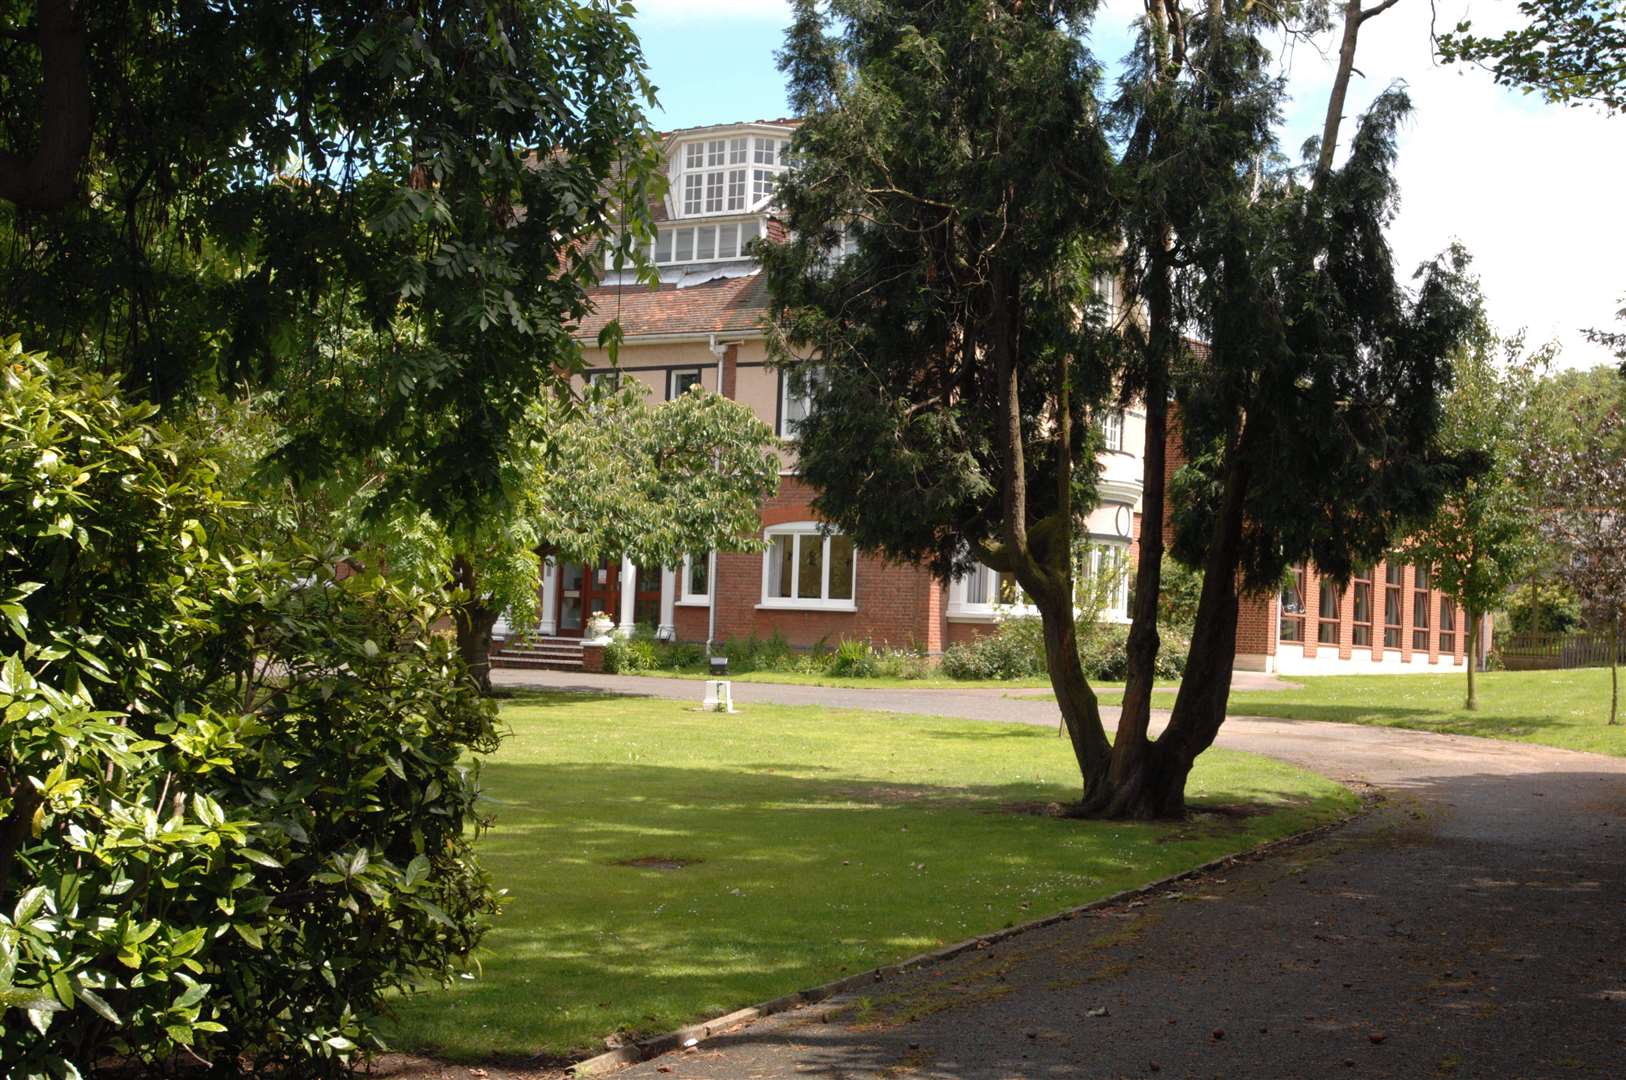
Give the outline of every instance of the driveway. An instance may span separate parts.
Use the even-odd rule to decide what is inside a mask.
[[[853,996],[769,1018],[686,1052],[652,1060],[617,1075],[628,1077],[1324,1077],[1626,1077],[1626,761],[1512,743],[1316,722],[1233,718],[1222,729],[1220,744],[1285,759],[1348,782],[1371,785],[1387,796],[1375,812],[1330,835],[1187,882],[1166,895],[1039,929]],[[1011,698],[996,690],[877,691],[735,683],[736,701],[862,707],[1047,725],[1059,722],[1053,702]],[[691,681],[504,671],[501,682],[698,698],[702,686]]]

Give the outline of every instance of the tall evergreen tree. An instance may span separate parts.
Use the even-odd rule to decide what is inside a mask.
[[[973,557],[1017,576],[1044,618],[1050,674],[1084,777],[1083,813],[1141,817],[1180,815],[1189,768],[1218,732],[1228,695],[1240,589],[1272,588],[1287,565],[1310,557],[1336,577],[1385,549],[1405,526],[1424,519],[1461,471],[1434,446],[1447,354],[1467,324],[1460,263],[1450,260],[1425,270],[1414,293],[1400,287],[1382,233],[1395,207],[1393,132],[1408,107],[1400,94],[1385,95],[1360,127],[1345,165],[1324,165],[1314,146],[1308,180],[1275,164],[1270,128],[1282,95],[1249,5],[1214,4],[1194,20],[1172,4],[1157,7],[1116,116],[1127,136],[1119,190],[1131,295],[1147,300],[1148,320],[1122,340],[1079,318],[1081,259],[1110,243],[1086,182],[1100,173],[1070,163],[1075,146],[1096,161],[1098,134],[1061,125],[1051,109],[1094,118],[1077,32],[1084,10],[1036,13],[1022,4],[836,5],[837,35],[805,4],[785,56],[801,102],[814,107],[795,143],[803,167],[782,200],[797,241],[766,256],[771,282],[786,311],[775,346],[782,357],[818,355],[820,385],[802,446],[803,473],[820,490],[819,509],[865,544],[897,557],[924,560],[945,577]],[[1151,741],[1142,701],[1109,745],[1074,654],[1067,548],[1092,475],[1080,462],[1082,410],[1128,388],[1145,396],[1154,414],[1173,391],[1188,455],[1174,553],[1206,571],[1187,671],[1169,728]],[[1142,681],[1155,654],[1156,541],[1141,547],[1133,669]],[[856,255],[831,260],[843,230],[856,239]],[[1048,176],[1068,180],[1067,199],[1045,197]],[[1179,330],[1200,330],[1205,348],[1182,349]],[[1035,56],[1080,57],[1048,72]],[[1149,514],[1163,489],[1148,466]]]
[[[944,579],[979,562],[1014,576],[1041,613],[1052,681],[1087,785],[1104,777],[1109,749],[1096,700],[1080,668],[1073,617],[1075,522],[1093,497],[1091,412],[1111,394],[1111,338],[1078,313],[1089,306],[1089,258],[1109,244],[1108,156],[1095,98],[1097,71],[1079,37],[1090,3],[1029,4],[988,0],[905,3],[801,0],[781,61],[804,119],[792,145],[798,166],[778,193],[792,240],[763,250],[764,267],[782,309],[769,343],[792,377],[816,382],[815,408],[799,429],[798,469],[818,491],[814,507],[864,548],[927,566]]]

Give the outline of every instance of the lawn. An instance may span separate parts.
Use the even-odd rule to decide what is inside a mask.
[[[1048,688],[1051,682],[1045,677],[1010,679],[961,680],[938,675],[921,678],[907,678],[891,676],[840,676],[823,672],[756,670],[742,673],[731,673],[726,677],[735,682],[822,686],[839,688],[932,690],[941,689],[1025,689]],[[713,677],[705,668],[695,667],[676,669],[656,669],[624,673],[641,676],[705,680]],[[1122,683],[1106,684],[1121,689]]]
[[[1609,674],[1607,668],[1561,671],[1484,673],[1476,678],[1480,710],[1471,713],[1463,708],[1466,678],[1460,670],[1452,674],[1291,677],[1304,688],[1231,694],[1228,714],[1380,725],[1537,743],[1567,749],[1626,756],[1626,725],[1608,726]]]
[[[483,977],[405,1000],[391,1038],[395,1046],[463,1060],[512,1055],[568,1056],[598,1051],[611,1031],[657,1032],[1097,898],[1347,814],[1357,803],[1348,791],[1318,776],[1258,757],[1216,750],[1203,755],[1191,779],[1195,818],[1175,824],[1080,823],[1033,811],[1076,794],[1076,768],[1055,729],[806,707],[748,706],[732,717],[695,711],[687,703],[603,695],[551,695],[512,699],[503,708],[513,734],[486,766],[485,781],[499,824],[481,841],[482,856],[511,900],[486,944]]]

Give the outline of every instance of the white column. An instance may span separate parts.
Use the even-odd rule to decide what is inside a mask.
[[[556,619],[558,584],[558,565],[550,556],[544,563],[542,574],[541,608],[539,633],[544,636],[551,636],[557,633]]]
[[[620,590],[621,607],[619,629],[622,633],[630,635],[635,628],[635,609],[637,580],[636,575],[636,568],[629,557],[624,556],[621,565]]]
[[[656,638],[666,641],[675,640],[675,604],[677,571],[673,568],[667,567],[662,569],[660,607],[660,620]]]

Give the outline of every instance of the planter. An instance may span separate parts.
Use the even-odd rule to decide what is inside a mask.
[[[615,627],[614,621],[606,615],[599,614],[590,618],[586,625],[587,637],[595,639],[600,639],[609,637]]]

